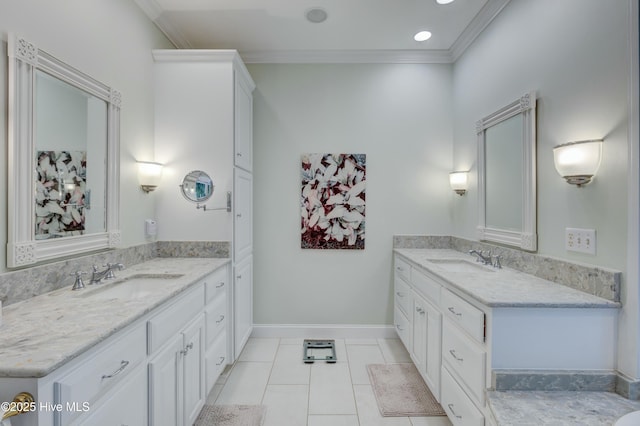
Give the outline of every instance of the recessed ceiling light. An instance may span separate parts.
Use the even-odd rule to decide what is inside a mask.
[[[432,33],[428,31],[420,31],[414,35],[414,40],[420,42],[428,40],[432,35]]]
[[[455,0],[436,0],[437,3],[443,5],[448,4],[453,2]]]
[[[305,15],[307,20],[310,22],[315,23],[321,23],[325,21],[327,19],[328,15],[326,11],[324,9],[320,8],[312,8],[307,11]]]

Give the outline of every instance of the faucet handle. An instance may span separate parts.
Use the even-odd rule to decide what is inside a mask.
[[[501,261],[500,261],[502,257],[501,255],[494,255],[493,258],[492,266],[495,268],[500,269],[502,268]]]
[[[105,279],[111,279],[115,278],[115,275],[113,271],[114,268],[118,268],[120,270],[124,269],[124,265],[121,263],[106,263],[108,264],[104,265],[107,269],[107,273]]]
[[[77,271],[74,273],[68,275],[75,276],[75,281],[72,290],[77,290],[81,289],[85,287],[84,283],[82,279],[82,275],[85,275],[86,273],[81,271]]]

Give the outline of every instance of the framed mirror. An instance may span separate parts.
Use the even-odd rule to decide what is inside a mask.
[[[180,186],[182,195],[188,200],[190,201],[199,203],[208,200],[213,195],[214,189],[213,181],[212,180],[207,173],[199,170],[195,170],[188,173],[184,178]]]
[[[537,251],[536,210],[536,95],[532,91],[476,123],[478,143],[478,158],[479,222],[477,230],[479,240],[489,241],[520,248],[529,251]]]
[[[63,257],[116,247],[121,241],[119,226],[119,120],[121,97],[120,93],[43,51],[23,38],[10,34],[8,44],[9,67],[8,226],[7,267],[14,268]]]

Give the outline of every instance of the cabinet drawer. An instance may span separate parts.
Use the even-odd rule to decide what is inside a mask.
[[[470,339],[456,328],[448,319],[443,322],[442,345],[442,358],[462,380],[470,393],[480,404],[484,404],[485,376],[486,355],[485,351],[480,348]]]
[[[467,332],[475,339],[480,342],[484,342],[485,336],[485,316],[483,312],[456,295],[447,290],[443,289],[441,296],[441,305],[444,315],[458,325]]]
[[[203,310],[205,297],[204,292],[204,285],[199,284],[194,288],[189,290],[188,293],[182,296],[170,306],[149,320],[147,324],[148,337],[148,353],[151,354],[159,348],[172,337],[176,335],[180,330],[200,312]]]
[[[396,276],[395,281],[395,302],[398,307],[408,316],[411,311],[411,307],[412,303],[411,298],[411,291],[409,285],[400,278]]]
[[[396,306],[394,310],[394,317],[395,327],[398,335],[408,351],[411,352],[412,346],[412,332],[411,323],[398,307]]]
[[[82,425],[86,426],[97,425],[143,425],[147,424],[147,411],[145,408],[147,405],[147,385],[146,368],[141,366],[132,374],[130,379],[125,380],[121,385],[109,392],[107,397],[96,405],[91,405],[88,417],[82,417],[72,425]]]
[[[206,382],[206,391],[208,392],[211,390],[219,376],[227,364],[226,353],[227,355],[226,333],[224,332],[218,335],[211,347],[207,350],[205,358]]]
[[[411,268],[411,282],[416,290],[432,301],[437,307],[440,302],[440,284],[415,268]]]
[[[204,279],[205,286],[206,302],[207,304],[214,300],[215,298],[219,297],[223,297],[226,293],[228,285],[228,270],[226,266],[214,272],[210,275]]]
[[[394,256],[394,266],[395,274],[402,278],[406,281],[410,281],[410,272],[411,268],[409,264],[398,256]]]
[[[485,426],[484,417],[458,385],[453,377],[449,373],[443,365],[442,370],[441,404],[446,412],[449,419],[454,426]]]
[[[146,358],[145,341],[145,327],[140,325],[123,336],[116,339],[112,342],[107,340],[103,351],[83,362],[74,370],[54,383],[54,400],[56,404],[62,404],[63,408],[75,404],[81,407],[84,402],[92,404],[108,390],[118,383]],[[71,410],[55,411],[55,425],[67,425],[82,412]]]
[[[209,347],[216,337],[221,332],[225,329],[227,323],[226,302],[226,298],[218,298],[215,302],[205,308],[206,318],[206,346]]]

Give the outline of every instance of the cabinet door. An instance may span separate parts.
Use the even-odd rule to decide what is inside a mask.
[[[424,375],[426,374],[427,358],[427,312],[425,306],[426,304],[422,298],[414,294],[413,299],[413,307],[412,311],[413,319],[413,345],[411,355],[419,371]]]
[[[436,399],[440,402],[440,387],[441,365],[441,348],[442,342],[441,338],[442,334],[441,328],[442,324],[442,315],[439,310],[426,301],[425,306],[427,321],[427,326],[426,369],[426,381]]]
[[[235,270],[234,303],[234,323],[235,327],[234,332],[235,360],[239,356],[252,331],[252,258],[250,255],[247,259],[236,265]]]
[[[251,90],[241,77],[236,72],[235,77],[235,106],[234,110],[235,116],[235,133],[234,137],[235,155],[235,165],[248,171],[252,171],[252,126],[253,122],[252,113],[252,95]]]
[[[252,250],[252,175],[245,171],[236,168],[234,171],[234,186],[235,190],[234,201],[234,242],[233,240],[234,260],[237,262],[251,254]]]
[[[110,391],[105,399],[98,402],[95,407],[91,407],[90,415],[86,419],[82,418],[77,424],[91,426],[101,425],[110,426],[130,426],[143,425],[147,424],[147,401],[146,397],[147,385],[146,369],[142,365],[135,372],[120,385]]]
[[[149,374],[149,424],[155,426],[179,426],[183,425],[182,383],[183,379],[182,363],[183,337],[180,333],[174,337],[148,364]]]
[[[440,400],[440,376],[441,354],[441,315],[439,311],[425,299],[414,292],[413,297],[413,349],[411,353],[412,358],[418,369],[420,371],[433,394],[438,401]]]
[[[204,350],[204,315],[200,314],[183,332],[184,340],[184,346],[182,354],[184,377],[184,425],[192,425],[195,421],[204,403],[206,397],[205,391]]]

